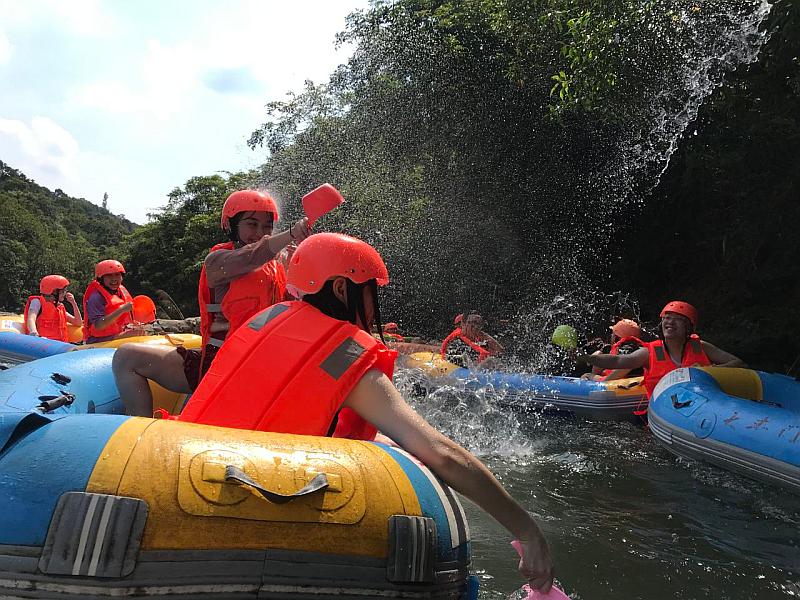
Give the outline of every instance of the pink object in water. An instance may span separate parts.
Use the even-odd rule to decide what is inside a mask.
[[[570,600],[569,596],[564,593],[560,588],[555,585],[553,585],[548,593],[543,593],[538,590],[533,589],[526,583],[522,588],[526,594],[526,600]],[[520,557],[522,556],[521,543],[519,540],[515,540],[510,543],[517,552]]]

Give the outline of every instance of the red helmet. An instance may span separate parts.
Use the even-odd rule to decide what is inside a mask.
[[[386,323],[383,327],[384,332],[391,332],[398,331],[399,329],[398,324],[395,322],[388,322],[390,323]]]
[[[622,319],[609,328],[613,333],[620,338],[631,337],[641,337],[641,328],[636,321],[629,319]]]
[[[70,283],[66,277],[59,275],[49,275],[42,278],[39,285],[40,292],[41,294],[50,295],[56,291],[67,287]]]
[[[232,193],[226,200],[222,209],[221,228],[227,231],[230,227],[229,219],[240,212],[270,212],[273,216],[273,221],[277,221],[279,217],[277,207],[275,201],[267,194],[253,190],[241,190]]]
[[[319,233],[310,236],[299,244],[290,261],[287,278],[287,288],[291,294],[301,298],[304,294],[314,294],[321,290],[326,281],[338,276],[344,277],[358,284],[375,279],[378,285],[386,285],[389,281],[388,271],[379,253],[371,246],[362,240],[339,233]]]
[[[95,269],[95,277],[99,278],[105,275],[120,273],[125,274],[125,269],[121,262],[111,259],[103,260],[96,264]]]
[[[689,319],[693,328],[697,328],[698,316],[696,308],[687,302],[679,301],[671,301],[665,305],[660,314],[661,319],[669,312],[681,315]]]

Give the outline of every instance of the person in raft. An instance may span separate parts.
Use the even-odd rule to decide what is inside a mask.
[[[120,395],[129,415],[153,416],[152,397],[147,378],[174,392],[189,393],[195,389],[227,337],[259,311],[285,299],[286,273],[278,255],[291,243],[305,239],[311,232],[305,218],[283,232],[273,235],[273,227],[279,216],[276,204],[269,195],[251,189],[233,192],[227,199],[222,209],[221,226],[231,240],[215,245],[206,257],[201,271],[198,290],[201,320],[202,351],[136,344],[121,346],[113,357],[113,371]]]
[[[595,354],[627,355],[646,345],[641,340],[641,326],[635,321],[624,317],[609,327],[611,334],[610,344]],[[592,372],[581,375],[582,379],[597,381],[608,381],[630,377],[642,376],[642,369],[602,369],[598,367],[593,367]]]
[[[82,326],[83,320],[79,308],[72,293],[65,291],[70,283],[68,279],[60,275],[47,275],[41,279],[39,286],[40,295],[33,295],[28,298],[24,311],[23,324],[23,332],[26,334],[65,342],[69,341],[67,325]],[[72,314],[66,310],[65,301],[70,303],[72,310]]]
[[[390,322],[383,325],[383,338],[392,341],[397,342],[401,342],[405,341],[404,336],[400,333],[398,324],[395,322]]]
[[[91,281],[84,292],[83,303],[84,314],[86,318],[83,332],[84,342],[91,343],[108,341],[116,338],[143,335],[143,330],[135,327],[132,316],[133,306],[133,298],[122,283],[125,270],[121,262],[111,259],[98,262],[95,267],[95,279]]]
[[[643,342],[643,347],[629,354],[597,354],[579,357],[584,362],[602,369],[644,369],[644,384],[649,399],[660,379],[668,373],[680,367],[701,366],[746,367],[745,363],[735,356],[701,339],[695,332],[698,322],[698,313],[694,306],[684,301],[672,301],[665,305],[660,314],[661,320],[661,337],[653,342]]]
[[[484,321],[480,314],[474,311],[468,311],[456,316],[454,321],[455,329],[446,337],[441,346],[440,353],[443,358],[461,367],[468,368],[475,366],[486,366],[489,358],[503,352],[503,346],[483,330]]]
[[[379,430],[405,450],[415,455],[453,488],[479,505],[522,542],[521,573],[535,587],[547,592],[552,584],[553,569],[549,546],[537,523],[507,492],[484,465],[469,452],[433,428],[407,404],[391,381],[396,354],[369,333],[375,322],[381,332],[377,288],[389,283],[388,271],[379,253],[364,241],[338,233],[318,233],[300,243],[289,264],[287,288],[298,300],[279,303],[258,313],[228,339],[178,418],[182,421],[260,431],[373,440]]]

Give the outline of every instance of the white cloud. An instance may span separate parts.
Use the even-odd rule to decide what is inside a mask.
[[[338,63],[345,60],[351,49],[335,50],[331,22],[338,22],[341,30],[342,3],[328,2],[315,4],[315,19],[305,19],[310,4],[294,5],[256,1],[246,1],[207,12],[196,26],[191,28],[191,35],[174,44],[150,39],[139,61],[140,68],[124,72],[124,80],[109,80],[87,83],[72,92],[69,98],[80,105],[112,112],[138,114],[164,121],[181,112],[189,112],[210,95],[215,97],[220,110],[245,110],[255,118],[262,117],[264,104],[269,100],[281,98],[288,90],[299,90],[307,78],[322,82]]]
[[[8,63],[10,60],[13,53],[13,47],[10,41],[3,31],[0,31],[0,66]]]
[[[4,22],[16,25],[46,24],[60,30],[79,36],[102,37],[111,37],[116,30],[116,24],[113,18],[104,9],[102,3],[97,0],[71,0],[67,2],[60,0],[53,0],[21,2],[17,0],[0,0],[0,13],[3,17]]]
[[[0,154],[6,162],[21,170],[34,179],[49,187],[63,187],[76,181],[77,177],[75,163],[80,151],[78,143],[70,133],[50,118],[38,116],[31,119],[30,126],[23,121],[0,118]]]
[[[106,190],[110,196],[109,205],[143,222],[146,209],[162,205],[167,192],[193,175],[252,166],[263,160],[263,153],[251,153],[244,144],[248,134],[263,121],[266,101],[281,99],[288,90],[301,91],[304,79],[323,82],[338,63],[346,60],[350,49],[334,50],[334,34],[344,28],[344,13],[367,6],[367,0],[303,0],[297,3],[238,0],[223,3],[212,0],[146,0],[139,3],[60,0],[0,0],[0,65],[3,55],[3,32],[12,40],[15,62],[24,55],[32,77],[19,78],[9,69],[0,69],[0,89],[11,90],[0,98],[0,158],[49,187],[60,187],[72,195],[98,202]],[[69,132],[57,125],[68,122]]]
[[[146,117],[154,117],[160,121],[167,120],[180,110],[185,109],[185,99],[192,87],[197,85],[198,73],[198,66],[191,57],[192,51],[188,45],[180,45],[173,47],[165,47],[159,41],[151,40],[146,44],[148,48],[139,73],[127,73],[127,81],[98,81],[86,84],[72,91],[68,98],[73,102],[86,107],[97,108],[113,113],[139,114]]]

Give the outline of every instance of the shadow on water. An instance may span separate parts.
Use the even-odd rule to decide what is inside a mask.
[[[708,465],[677,459],[659,446],[647,428],[630,423],[596,422],[509,410],[503,400],[503,392],[488,388],[472,390],[460,385],[436,387],[414,372],[400,371],[398,385],[417,410],[436,427],[481,457],[506,487],[540,521],[550,540],[557,561],[558,577],[573,600],[624,598],[655,600],[663,598],[700,599],[800,598],[800,499],[784,490],[755,482]],[[476,507],[464,501],[472,532],[475,566],[481,578],[481,598],[505,598],[521,585],[508,533]],[[428,395],[412,394],[427,385]]]

